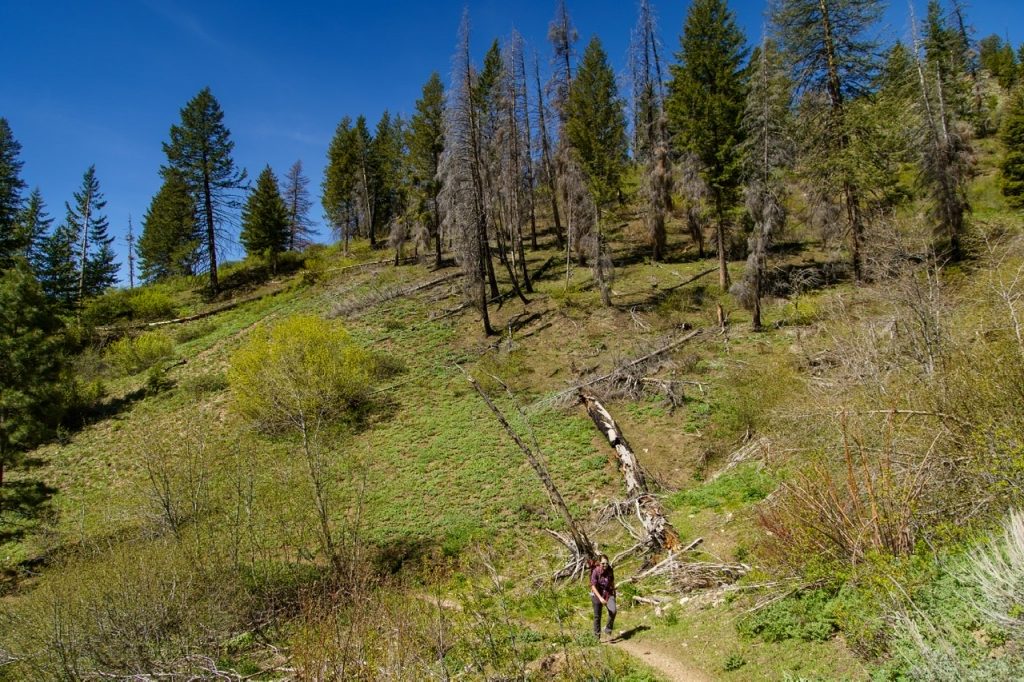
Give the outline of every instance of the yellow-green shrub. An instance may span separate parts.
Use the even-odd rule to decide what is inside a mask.
[[[268,335],[253,338],[232,356],[228,379],[239,412],[265,430],[314,429],[325,422],[340,418],[364,400],[368,393],[375,363],[371,354],[354,343],[347,332],[339,325],[312,316],[295,316],[276,325]]]
[[[119,372],[128,375],[138,373],[174,356],[174,341],[168,334],[160,331],[146,333],[136,337],[123,337],[110,346],[105,355],[106,361]]]

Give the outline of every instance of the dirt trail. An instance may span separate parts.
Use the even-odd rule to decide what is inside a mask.
[[[613,642],[612,645],[624,651],[673,682],[712,682],[712,678],[681,659],[665,644],[650,642],[642,642],[630,639]]]

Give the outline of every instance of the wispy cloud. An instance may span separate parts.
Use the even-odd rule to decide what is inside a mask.
[[[219,40],[209,31],[204,26],[195,16],[182,9],[174,3],[167,0],[143,0],[145,5],[151,10],[181,30],[212,47],[224,47],[223,43]]]

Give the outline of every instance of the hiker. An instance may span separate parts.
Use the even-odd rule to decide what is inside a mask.
[[[602,608],[606,608],[608,612],[608,618],[605,630],[606,636],[611,636],[615,618],[617,612],[615,598],[616,591],[613,570],[606,555],[601,554],[591,573],[590,580],[591,599],[594,612],[594,620],[593,625],[595,638],[600,639],[601,628]]]

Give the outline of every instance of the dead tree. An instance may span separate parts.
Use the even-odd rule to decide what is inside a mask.
[[[539,452],[535,453],[523,440],[472,375],[461,368],[467,379],[495,416],[504,429],[520,449],[544,486],[551,505],[561,516],[569,535],[568,539],[558,533],[552,532],[553,536],[560,540],[570,551],[570,559],[566,566],[556,574],[556,578],[574,578],[583,575],[589,563],[596,558],[597,554],[593,544],[583,529],[572,515],[540,457]]]
[[[489,273],[493,278],[493,268],[489,269],[490,259],[487,232],[487,213],[485,203],[482,153],[477,108],[473,101],[474,81],[469,48],[469,20],[467,11],[461,25],[459,47],[454,58],[452,100],[446,119],[445,148],[442,158],[443,178],[442,196],[446,224],[456,243],[457,257],[465,275],[464,282],[466,298],[478,307],[485,334],[494,335],[488,313],[487,281]]]
[[[563,232],[557,198],[557,177],[549,131],[547,127],[547,117],[543,88],[540,79],[539,63],[535,56],[534,62],[536,86],[538,98],[538,132],[540,137],[541,153],[541,165],[550,197],[552,217],[554,223],[556,240],[559,248],[563,248],[564,244]]]
[[[597,428],[607,439],[615,451],[619,469],[625,481],[627,497],[645,531],[646,537],[643,543],[648,554],[654,556],[666,550],[672,550],[680,546],[680,538],[677,532],[668,520],[660,503],[650,491],[647,476],[614,419],[597,398],[580,390],[579,398]]]

